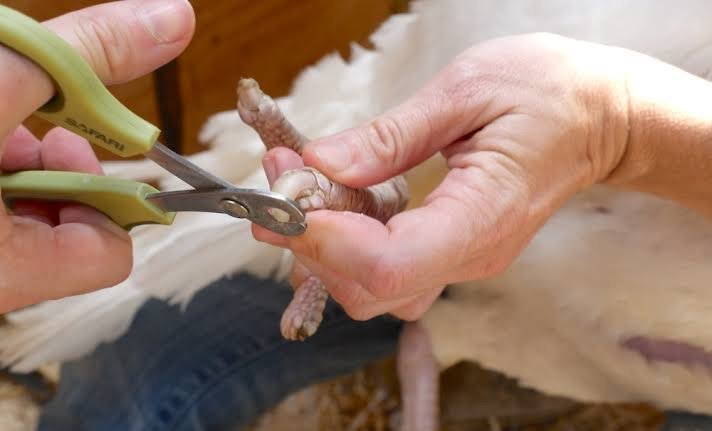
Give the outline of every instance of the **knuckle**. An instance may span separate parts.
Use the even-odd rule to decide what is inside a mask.
[[[364,321],[368,320],[372,318],[372,313],[368,312],[368,310],[361,306],[344,306],[344,309],[348,316],[354,320],[359,321]]]
[[[408,307],[404,309],[401,309],[394,313],[395,316],[402,320],[411,322],[419,319],[425,312],[421,311],[416,307]]]
[[[323,248],[318,240],[314,239],[309,240],[296,242],[297,246],[294,251],[305,255],[317,263],[321,263],[323,258]]]
[[[367,126],[365,143],[367,142],[366,148],[375,160],[391,165],[397,164],[401,157],[401,149],[405,142],[406,135],[403,127],[398,120],[388,115],[384,115],[374,120]]]
[[[502,66],[491,60],[487,60],[474,64],[470,61],[463,60],[454,63],[449,71],[450,85],[444,87],[444,96],[458,106],[468,105],[471,100],[479,100],[483,94],[489,93],[500,84],[502,77]]]
[[[360,292],[358,288],[344,288],[341,286],[328,285],[327,288],[332,298],[346,310],[354,309],[362,304]]]
[[[131,63],[133,56],[131,48],[130,37],[125,30],[125,26],[118,25],[105,17],[89,13],[85,13],[77,19],[77,24],[74,28],[77,38],[80,42],[88,60],[98,74],[106,80],[112,80],[120,76],[128,67]]]
[[[371,272],[366,288],[374,297],[381,300],[396,297],[413,278],[413,271],[410,265],[403,265],[393,262],[389,259],[380,258]]]
[[[407,321],[414,321],[420,319],[430,308],[440,295],[444,287],[439,288],[434,288],[424,293],[406,305],[399,308],[395,314],[400,318]]]
[[[478,69],[476,64],[472,60],[473,53],[472,55],[470,51],[465,51],[465,52],[457,56],[455,60],[446,67],[445,74],[449,81],[455,84],[472,81],[478,77]]]
[[[414,322],[422,317],[425,312],[424,310],[420,310],[416,308],[414,308],[406,310],[406,312],[401,314],[400,319],[409,322]]]

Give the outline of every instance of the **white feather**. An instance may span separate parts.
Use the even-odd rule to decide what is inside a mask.
[[[712,404],[709,376],[699,370],[687,370],[674,365],[652,365],[616,345],[621,336],[648,331],[712,347],[712,338],[699,328],[711,327],[709,281],[712,277],[704,262],[712,252],[709,221],[697,219],[682,209],[652,198],[597,189],[572,201],[542,231],[509,272],[495,280],[455,290],[455,300],[439,301],[423,321],[435,340],[436,353],[444,366],[467,358],[522,379],[525,383],[548,391],[587,400],[654,400],[666,406],[705,410]],[[540,31],[630,48],[666,61],[708,79],[712,65],[712,2],[705,0],[594,0],[578,1],[478,0],[426,0],[413,2],[412,13],[391,17],[372,37],[376,49],[370,51],[355,46],[349,63],[332,54],[300,74],[289,97],[277,100],[289,119],[308,137],[324,136],[364,121],[403,101],[458,53],[472,44],[503,35]],[[138,306],[151,296],[183,304],[213,279],[239,270],[284,278],[290,255],[253,241],[247,223],[217,215],[181,214],[171,227],[143,227],[132,232],[135,242],[135,268],[129,280],[114,288],[32,307],[9,315],[10,325],[0,330],[0,361],[21,371],[83,355],[101,341],[113,339],[124,331]],[[235,110],[213,115],[200,134],[210,148],[189,158],[210,171],[242,186],[267,188],[260,164],[263,150],[254,132],[241,123]],[[165,190],[186,186],[151,163],[142,161],[106,163],[106,174],[145,180],[158,179]],[[613,207],[610,218],[598,220],[590,211],[590,204],[600,201]],[[670,252],[657,253],[647,240],[655,236]],[[619,245],[624,236],[630,245]]]

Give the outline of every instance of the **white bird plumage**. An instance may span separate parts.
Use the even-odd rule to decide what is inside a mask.
[[[467,358],[520,379],[525,384],[551,393],[594,401],[653,401],[665,406],[712,412],[712,393],[709,371],[662,363],[650,363],[619,345],[624,337],[640,334],[666,337],[701,346],[712,346],[712,305],[712,265],[706,264],[712,253],[712,223],[680,207],[652,197],[597,187],[574,198],[549,222],[510,269],[495,279],[454,288],[450,298],[439,301],[421,322],[431,335],[436,356],[444,367]],[[391,17],[372,37],[373,51],[354,46],[349,63],[332,54],[299,75],[289,96],[276,100],[286,115],[305,136],[320,137],[360,123],[403,101],[458,53],[476,42],[504,35],[541,31],[628,48],[656,57],[709,80],[712,75],[712,3],[707,0],[590,0],[573,2],[566,0],[422,0],[413,2],[411,13]],[[138,307],[151,296],[185,304],[195,292],[221,276],[238,271],[250,271],[264,277],[285,278],[291,255],[253,240],[247,222],[213,214],[179,214],[174,225],[142,227],[133,231],[135,262],[132,276],[122,284],[105,290],[37,305],[8,315],[8,325],[0,329],[0,361],[22,371],[84,355],[102,341],[112,340],[124,332]],[[260,162],[264,150],[255,133],[243,124],[235,110],[216,114],[206,124],[200,138],[210,146],[190,160],[240,186],[268,188]],[[108,175],[140,179],[159,178],[163,188],[174,189],[185,186],[148,161],[105,163]],[[427,170],[415,170],[408,175],[419,184]],[[607,207],[610,211],[603,215],[596,207]]]

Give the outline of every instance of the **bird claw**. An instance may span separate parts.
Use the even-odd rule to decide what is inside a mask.
[[[306,279],[296,289],[292,300],[284,312],[281,321],[281,333],[286,339],[302,341],[314,334],[317,330],[323,318],[323,312],[325,308],[328,294],[324,286],[316,276],[311,275]]]
[[[272,191],[282,194],[298,202],[301,208],[306,211],[329,209],[337,211],[351,211],[368,215],[385,222],[394,214],[402,210],[408,199],[407,184],[401,176],[365,189],[354,189],[333,181],[314,168],[306,167],[285,172],[272,184]],[[277,147],[288,147],[300,154],[307,140],[285,117],[274,100],[263,92],[254,79],[240,79],[237,90],[238,99],[237,108],[240,118],[258,134],[268,150]],[[323,283],[306,268],[295,263],[290,283],[296,289],[293,299],[283,314],[280,326],[283,337],[292,340],[303,340],[315,333],[321,322],[328,295]],[[275,209],[272,216],[281,221],[288,218],[287,214]],[[300,275],[295,279],[294,274]]]

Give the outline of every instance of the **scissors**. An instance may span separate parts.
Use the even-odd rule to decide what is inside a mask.
[[[0,4],[0,43],[33,61],[53,79],[57,92],[50,101],[36,111],[35,115],[85,138],[91,143],[124,158],[142,154],[194,188],[186,190],[162,192],[148,184],[129,180],[74,172],[46,171],[23,171],[0,176],[0,188],[5,204],[10,207],[15,199],[28,199],[73,202],[85,204],[99,210],[128,231],[136,226],[150,224],[172,225],[176,213],[181,211],[222,213],[233,217],[247,219],[276,233],[291,236],[302,234],[306,229],[305,214],[294,201],[274,192],[252,189],[236,188],[227,181],[204,170],[159,142],[160,130],[125,107],[110,93],[91,68],[69,44],[33,19]],[[271,214],[279,214],[278,220]]]

